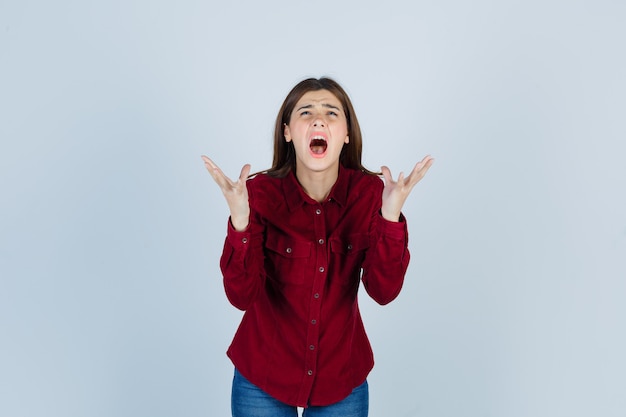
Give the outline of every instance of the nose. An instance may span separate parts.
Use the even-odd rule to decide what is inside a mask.
[[[317,117],[314,121],[313,124],[314,127],[325,127],[325,123],[323,119],[321,117]]]

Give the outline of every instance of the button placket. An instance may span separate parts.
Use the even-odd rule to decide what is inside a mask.
[[[319,337],[320,327],[318,324],[318,319],[321,309],[323,294],[323,289],[326,281],[327,249],[325,218],[321,206],[314,207],[312,220],[314,236],[317,236],[315,248],[315,256],[312,260],[316,266],[317,273],[314,278],[311,293],[309,315],[308,319],[309,323],[305,348],[306,349],[305,360],[305,368],[307,376],[312,376],[316,373],[317,359],[317,354],[319,343]]]

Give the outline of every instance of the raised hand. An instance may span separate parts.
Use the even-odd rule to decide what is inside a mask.
[[[208,171],[220,188],[225,198],[230,210],[231,222],[234,228],[239,231],[243,231],[247,228],[249,221],[250,211],[246,181],[250,171],[251,166],[248,164],[244,165],[237,181],[233,181],[225,175],[219,167],[210,159],[202,154],[202,158]]]
[[[432,165],[435,160],[430,156],[425,156],[423,160],[417,163],[409,175],[405,178],[402,172],[398,175],[398,180],[394,181],[390,171],[388,167],[382,165],[381,169],[385,182],[382,198],[382,204],[381,213],[384,218],[391,221],[399,221],[400,216],[403,205],[414,186],[421,180]]]

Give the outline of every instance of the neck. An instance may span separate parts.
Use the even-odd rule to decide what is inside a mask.
[[[298,170],[296,166],[296,176],[300,184],[303,188],[306,194],[318,202],[322,202],[326,200],[332,188],[336,182],[338,177],[338,166],[337,169],[321,172],[315,172]]]

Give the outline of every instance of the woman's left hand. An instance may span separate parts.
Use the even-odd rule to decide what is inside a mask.
[[[381,169],[385,182],[382,198],[382,207],[381,212],[384,219],[391,221],[399,221],[402,208],[408,196],[413,188],[424,176],[435,160],[430,155],[423,158],[423,160],[417,163],[409,175],[405,178],[402,172],[398,175],[398,180],[394,181],[389,168],[383,165]]]

